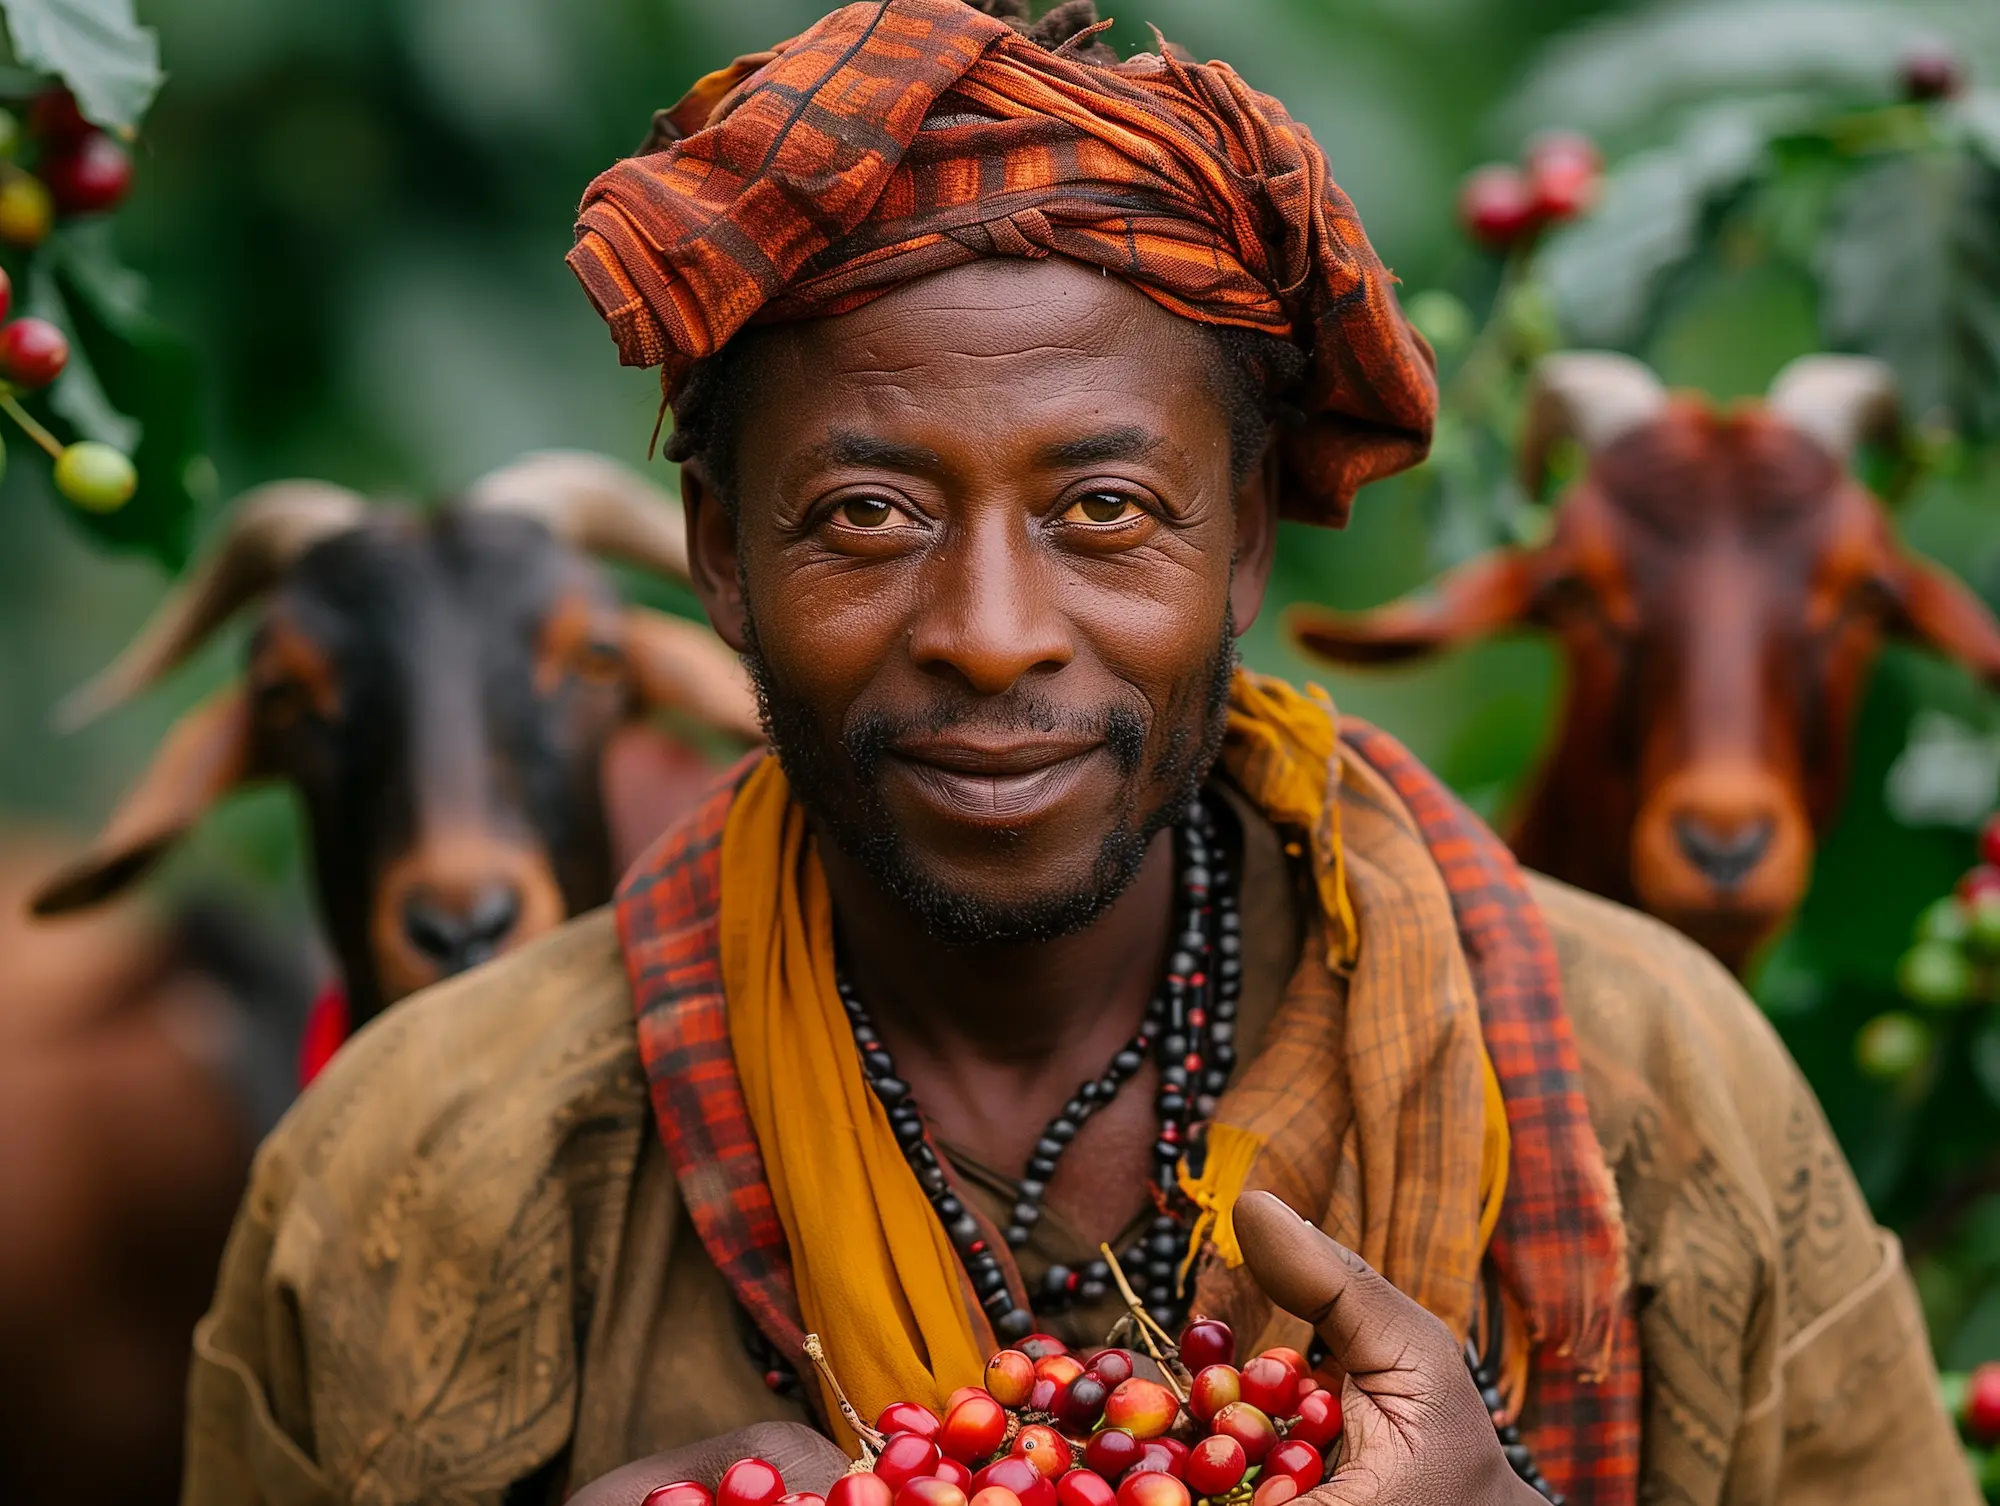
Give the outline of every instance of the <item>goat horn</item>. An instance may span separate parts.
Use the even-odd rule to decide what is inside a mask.
[[[363,496],[332,484],[313,480],[283,480],[252,489],[239,499],[229,529],[204,561],[172,591],[115,662],[62,700],[55,713],[56,726],[66,731],[80,727],[145,688],[184,661],[239,608],[271,587],[287,567],[315,543],[353,527],[364,517],[368,506]]]
[[[682,582],[690,579],[682,508],[676,498],[630,468],[601,455],[577,451],[550,450],[531,453],[476,480],[463,498],[470,508],[524,515],[542,522],[557,537],[589,553],[617,558]]]
[[[1586,452],[1594,452],[1654,416],[1664,407],[1668,394],[1656,375],[1637,359],[1613,352],[1572,351],[1550,354],[1537,365],[1529,384],[1519,459],[1521,481],[1531,496],[1540,493],[1550,449],[1561,439],[1575,439]]]
[[[1870,357],[1841,354],[1813,354],[1793,360],[1778,373],[1769,390],[1767,405],[1845,464],[1859,442],[1894,438],[1901,420],[1895,375],[1885,363]]]

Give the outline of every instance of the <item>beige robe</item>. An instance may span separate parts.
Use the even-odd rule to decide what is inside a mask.
[[[769,1390],[741,1340],[734,1303],[685,1216],[652,1119],[612,915],[600,910],[507,959],[397,1006],[347,1048],[264,1145],[225,1258],[214,1307],[196,1333],[186,1490],[189,1503],[463,1502],[546,1501],[633,1458],[760,1421],[805,1415]],[[1809,1089],[1756,1008],[1714,960],[1660,924],[1545,879],[1532,884],[1555,939],[1596,1130],[1620,1189],[1641,1328],[1646,1383],[1642,1502],[1973,1506],[1978,1498],[1939,1400],[1921,1317],[1894,1238],[1875,1226]]]

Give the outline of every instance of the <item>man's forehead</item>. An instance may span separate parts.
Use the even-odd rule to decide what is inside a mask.
[[[1125,281],[1059,258],[1035,260],[1004,258],[977,261],[914,281],[845,315],[801,323],[791,344],[812,367],[860,376],[893,371],[919,360],[943,375],[955,369],[974,379],[982,370],[1155,361],[1170,352],[1181,358],[1214,359],[1218,353],[1199,327],[1168,311]]]

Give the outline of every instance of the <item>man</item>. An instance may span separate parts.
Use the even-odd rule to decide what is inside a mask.
[[[1689,944],[1627,912],[1532,878],[1395,743],[1281,684],[1234,670],[1234,637],[1259,611],[1281,516],[1338,524],[1357,486],[1422,454],[1435,405],[1429,358],[1310,137],[1223,66],[1100,50],[1087,0],[1029,26],[1019,1],[889,0],[845,7],[790,44],[709,77],[587,195],[573,264],[629,362],[663,366],[697,585],[713,623],[754,669],[776,757],[748,765],[629,874],[614,910],[391,1012],[341,1056],[266,1147],[197,1346],[188,1491],[191,1500],[626,1500],[749,1451],[784,1456],[792,1489],[824,1486],[847,1434],[801,1347],[811,1330],[864,1413],[903,1398],[936,1405],[1000,1343],[1046,1327],[1088,1343],[1119,1313],[1105,1244],[1164,1322],[1195,1310],[1227,1317],[1246,1345],[1303,1347],[1344,1394],[1349,1429],[1326,1503],[1723,1501],[1972,1501],[1894,1241],[1874,1227],[1806,1086],[1736,986]]]

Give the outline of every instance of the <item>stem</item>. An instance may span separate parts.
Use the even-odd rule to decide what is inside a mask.
[[[15,420],[26,433],[46,452],[53,458],[60,459],[64,447],[48,430],[32,417],[11,393],[0,393],[0,411],[4,411]]]
[[[1152,1318],[1131,1286],[1116,1256],[1107,1242],[1100,1249],[1144,1346],[1155,1361],[1177,1401],[1185,1404],[1189,1398],[1175,1371],[1179,1368],[1177,1352],[1171,1361],[1163,1351],[1175,1352],[1173,1341]]]
[[[816,1333],[808,1333],[804,1341],[804,1350],[826,1382],[844,1419],[856,1435],[861,1445],[863,1466],[872,1466],[873,1454],[879,1451],[884,1441],[883,1435],[862,1420],[846,1396],[827,1360],[821,1340]]]

